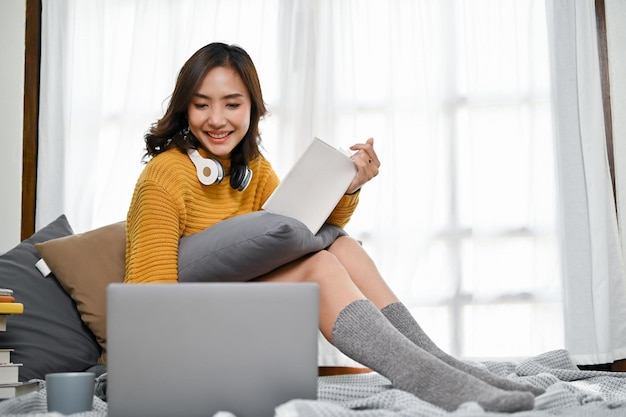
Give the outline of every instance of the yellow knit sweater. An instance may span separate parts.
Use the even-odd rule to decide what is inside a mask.
[[[126,268],[125,282],[136,283],[153,283],[176,282],[178,277],[177,264],[179,241],[181,237],[196,233],[216,223],[234,216],[260,210],[263,204],[278,185],[279,180],[270,163],[262,156],[252,161],[248,167],[254,172],[249,186],[242,193],[230,187],[228,175],[221,183],[205,186],[199,182],[194,165],[188,156],[176,147],[158,155],[150,160],[137,181],[127,217]],[[352,195],[345,195],[329,217],[328,222],[344,228],[358,204],[358,192]],[[227,174],[230,168],[230,160],[219,159]],[[202,157],[212,156],[201,150]]]

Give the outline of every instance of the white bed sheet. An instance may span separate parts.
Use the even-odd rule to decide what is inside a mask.
[[[487,413],[476,403],[466,403],[451,413],[421,400],[406,392],[392,388],[387,379],[375,373],[320,377],[318,384],[318,400],[293,400],[277,407],[275,417],[436,417],[440,416],[475,417],[513,416],[518,417],[551,417],[558,415],[573,417],[626,417],[626,372],[618,373],[578,370],[566,350],[556,350],[531,358],[517,364],[509,362],[483,362],[475,364],[484,367],[497,374],[545,388],[546,392],[536,398],[534,410],[509,414]],[[61,414],[46,412],[45,389],[19,398],[0,402],[0,415],[7,417],[57,417]],[[94,411],[73,415],[77,417],[107,417],[107,403],[94,396]],[[181,406],[181,416],[185,408]]]

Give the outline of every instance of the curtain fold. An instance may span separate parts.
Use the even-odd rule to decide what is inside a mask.
[[[619,224],[622,259],[626,259],[626,126],[626,118],[622,117],[626,112],[626,73],[624,69],[626,65],[626,27],[622,24],[626,16],[626,3],[620,0],[605,0],[605,12],[606,17],[611,97],[613,139],[615,162],[614,160],[617,203],[617,208]],[[618,306],[613,313],[617,328],[616,332],[618,340],[617,346],[616,359],[626,359],[626,321],[621,321],[617,318],[626,316],[626,276],[622,275],[622,279],[614,290],[614,305]]]
[[[605,0],[608,51],[609,59],[609,71],[610,81],[614,147],[615,153],[616,191],[617,195],[620,230],[626,230],[626,118],[620,116],[626,114],[626,73],[624,69],[626,65],[626,28],[622,23],[626,16],[626,3],[620,0]],[[622,248],[626,251],[626,233],[621,233]]]
[[[553,106],[555,114],[555,134],[558,175],[560,186],[560,233],[562,257],[566,347],[579,364],[609,363],[626,357],[626,303],[624,299],[626,284],[622,250],[607,158],[594,6],[593,0],[549,0],[547,4],[547,11],[552,63]]]

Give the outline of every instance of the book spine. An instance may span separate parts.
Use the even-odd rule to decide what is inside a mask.
[[[24,304],[15,302],[7,303],[0,302],[0,314],[22,314],[24,309]]]
[[[15,301],[13,290],[5,288],[0,288],[0,333],[7,331],[7,319],[8,315],[17,314],[22,314],[24,310],[24,305]],[[14,350],[9,348],[7,349],[0,349],[0,384],[19,384],[19,371],[21,364],[15,364],[11,362],[11,353]],[[0,398],[11,398],[17,396],[27,388],[21,386],[4,386],[2,389],[3,394]]]
[[[8,364],[6,365],[0,365],[0,384],[10,384],[15,383],[19,381],[19,372],[20,364]]]
[[[11,363],[11,351],[9,350],[0,350],[0,365],[12,364]]]

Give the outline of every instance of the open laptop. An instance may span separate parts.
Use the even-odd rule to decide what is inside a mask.
[[[315,399],[317,394],[317,365],[319,290],[317,284],[303,283],[180,283],[176,284],[111,284],[107,291],[107,363],[108,377],[107,390],[108,412],[109,417],[160,416],[212,416],[219,411],[231,412],[238,417],[274,416],[274,408],[292,399]]]

